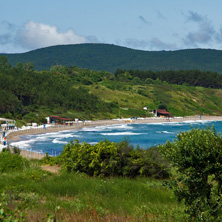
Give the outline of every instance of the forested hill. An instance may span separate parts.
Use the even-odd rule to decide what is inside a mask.
[[[192,70],[196,69],[206,71],[213,71],[221,73],[222,71],[222,51],[218,50],[202,49],[193,49],[173,51],[147,51],[135,50],[119,46],[104,44],[80,44],[76,45],[63,45],[48,47],[31,51],[26,53],[14,54],[0,54],[1,55],[6,55],[13,66],[20,62],[24,63],[33,62],[36,70],[49,70],[52,65],[75,66],[96,70],[104,70],[114,73],[117,69],[146,70],[158,71],[165,70]]]
[[[166,109],[175,116],[194,115],[199,114],[222,115],[222,75],[212,72],[206,72],[197,70],[187,71],[159,71],[161,72],[147,71],[117,70],[115,75],[105,71],[97,71],[86,69],[82,69],[75,66],[69,67],[59,65],[53,66],[48,70],[36,71],[30,63],[26,64],[18,63],[15,67],[11,67],[6,56],[0,56],[0,115],[5,118],[14,119],[22,125],[28,122],[34,122],[41,123],[45,121],[44,117],[52,115],[58,115],[67,118],[73,119],[77,118],[81,120],[90,119],[105,119],[137,117],[146,117],[151,115],[148,111],[159,109]],[[148,106],[148,110],[143,108]]]

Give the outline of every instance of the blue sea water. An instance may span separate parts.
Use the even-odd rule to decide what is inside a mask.
[[[198,120],[200,121],[175,122],[159,123],[133,124],[121,124],[105,126],[92,127],[84,128],[80,130],[71,130],[56,132],[42,134],[36,135],[32,135],[22,136],[20,141],[11,143],[11,145],[16,146],[22,149],[32,149],[32,151],[45,153],[47,152],[51,155],[56,155],[60,154],[66,144],[72,140],[78,139],[81,143],[84,141],[91,144],[95,144],[102,140],[106,140],[107,139],[113,142],[117,142],[125,140],[128,140],[130,144],[135,146],[139,145],[140,147],[145,149],[165,143],[167,140],[172,141],[176,139],[176,135],[180,132],[191,130],[191,126],[195,128],[200,128],[213,125],[218,133],[222,131],[222,121],[204,121]]]

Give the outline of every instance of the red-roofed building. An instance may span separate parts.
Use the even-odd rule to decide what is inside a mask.
[[[159,117],[168,117],[172,116],[170,112],[168,112],[164,109],[157,109],[159,110],[155,110],[155,115]]]
[[[49,119],[49,123],[64,124],[67,122],[65,121],[70,121],[72,120],[68,118],[64,118],[59,116],[50,116]]]

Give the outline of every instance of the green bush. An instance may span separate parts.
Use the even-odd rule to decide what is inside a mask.
[[[21,171],[25,169],[27,167],[29,167],[29,162],[17,153],[13,154],[12,154],[7,150],[0,153],[0,173],[10,172],[15,171]]]
[[[162,152],[171,162],[176,171],[176,175],[171,179],[170,186],[173,190],[179,201],[185,201],[186,208],[186,212],[190,217],[190,221],[221,221],[220,215],[222,208],[222,139],[221,135],[216,133],[215,129],[213,128],[193,129],[190,131],[179,133],[176,140],[172,143],[168,142],[161,148]]]
[[[150,150],[144,150],[139,148],[135,149],[126,141],[116,143],[108,141],[109,140],[99,142],[98,144],[92,145],[88,144],[84,142],[81,144],[76,139],[75,143],[71,142],[66,145],[61,155],[62,162],[65,168],[68,172],[83,172],[91,176],[100,176],[104,177],[109,176],[125,176],[129,177],[144,176],[152,176],[156,178],[164,178],[169,176],[167,169],[167,163],[163,161],[162,157],[159,155],[158,151],[154,149]]]
[[[40,181],[41,181],[46,178],[47,174],[42,170],[39,168],[35,168],[31,167],[33,168],[28,168],[25,172],[25,177],[33,180]]]
[[[39,161],[43,164],[47,164],[51,166],[56,165],[61,165],[61,160],[62,162],[61,157],[62,156],[57,156],[55,157],[49,156],[48,152],[47,152],[43,159],[42,159]]]

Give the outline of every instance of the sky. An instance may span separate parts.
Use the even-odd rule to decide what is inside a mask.
[[[197,48],[202,48],[222,50],[222,0],[118,0],[24,0],[0,0],[0,53],[18,53],[25,52],[40,48],[56,45],[91,43],[101,43],[112,44],[140,50],[150,51],[175,50]]]

